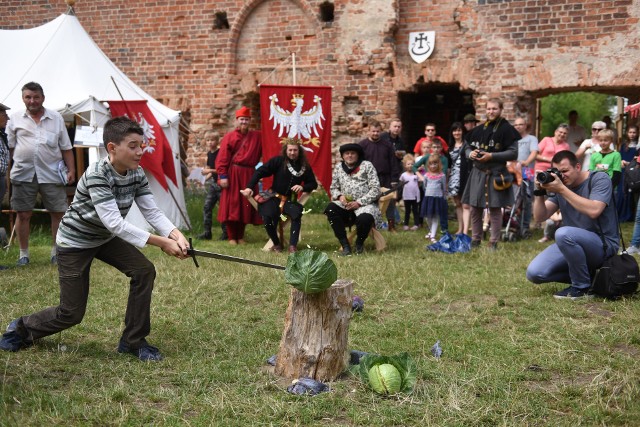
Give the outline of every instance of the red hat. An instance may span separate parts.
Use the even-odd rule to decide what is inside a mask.
[[[240,117],[245,117],[249,118],[251,117],[251,113],[250,109],[245,106],[244,106],[237,110],[235,115],[236,119]]]

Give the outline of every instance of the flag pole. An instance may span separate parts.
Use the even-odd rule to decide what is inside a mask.
[[[178,203],[176,198],[171,189],[167,181],[167,190],[175,204],[179,212],[189,231],[193,233],[193,230],[188,219]],[[122,101],[126,101],[125,100],[113,76],[110,76],[113,83]],[[129,114],[133,116],[133,115],[129,110]],[[176,179],[178,178],[176,175]]]
[[[292,52],[292,63],[293,81],[293,86],[296,86],[296,61],[295,52]]]

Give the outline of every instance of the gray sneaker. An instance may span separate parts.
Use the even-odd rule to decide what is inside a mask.
[[[626,250],[627,254],[632,255],[640,255],[640,248],[636,246],[630,245]]]
[[[16,262],[17,266],[23,266],[28,265],[30,261],[28,257],[22,257]]]

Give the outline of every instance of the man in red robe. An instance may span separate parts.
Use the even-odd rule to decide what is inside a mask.
[[[260,225],[262,222],[258,213],[240,192],[248,184],[261,157],[261,132],[249,130],[251,111],[245,106],[236,111],[236,129],[228,133],[223,137],[215,164],[218,172],[219,184],[222,190],[218,215],[218,221],[226,223],[229,244],[245,243],[244,238],[246,224]],[[257,193],[257,189],[253,188],[254,193]]]

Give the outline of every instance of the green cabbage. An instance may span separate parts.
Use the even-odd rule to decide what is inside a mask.
[[[374,391],[381,394],[391,394],[399,392],[408,393],[412,391],[416,381],[416,372],[414,363],[407,353],[402,353],[395,356],[368,355],[361,358],[357,370],[362,382],[371,386]],[[396,371],[399,376],[399,382],[396,375]]]
[[[368,372],[369,382],[374,391],[380,394],[393,394],[399,392],[402,384],[402,379],[398,370],[391,364],[382,364],[378,365],[374,365]]]
[[[289,254],[285,271],[285,281],[299,290],[309,294],[322,292],[331,286],[337,279],[337,268],[334,262],[326,255],[328,254],[308,249]]]

